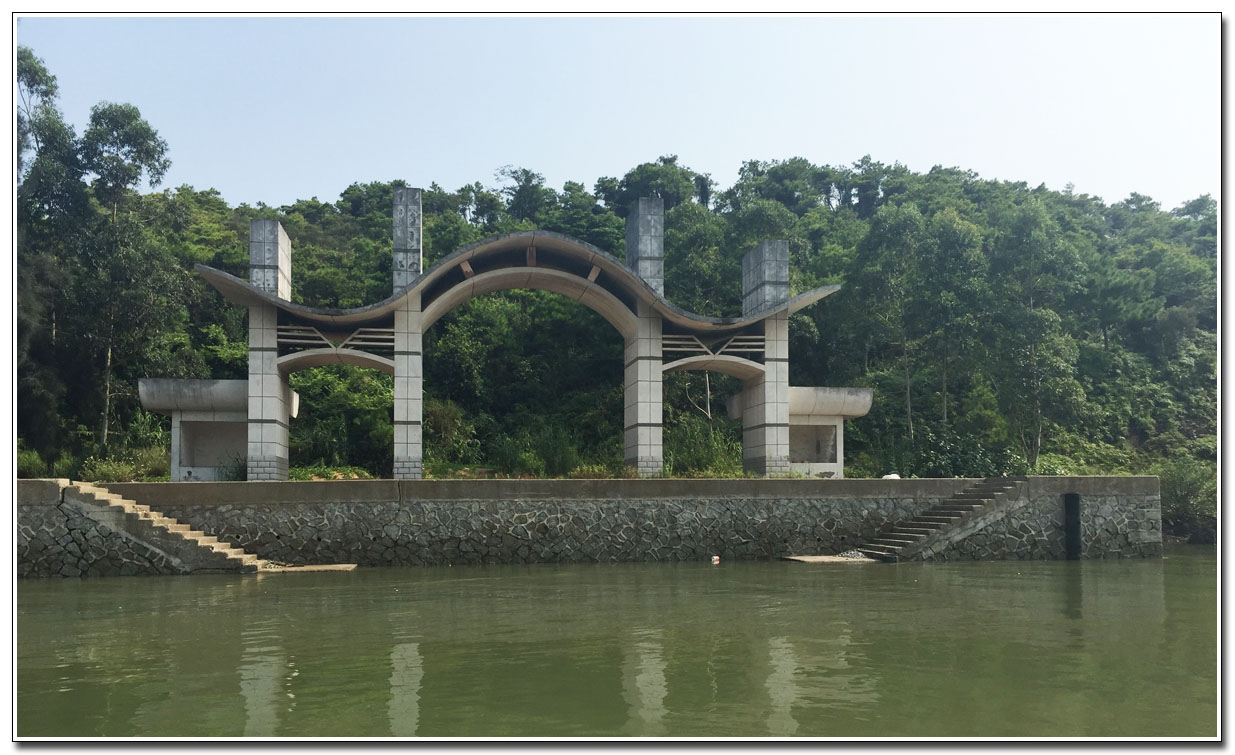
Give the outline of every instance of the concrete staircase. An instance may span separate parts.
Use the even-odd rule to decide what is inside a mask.
[[[79,482],[65,489],[64,502],[76,504],[82,513],[122,535],[138,541],[163,554],[182,568],[185,573],[253,573],[274,565],[203,532],[192,530],[190,526],[98,486]]]
[[[981,512],[1015,494],[1025,482],[1024,478],[996,477],[982,480],[910,520],[897,523],[881,533],[864,546],[860,546],[856,549],[870,558],[888,562],[897,562],[920,551],[923,544],[929,539],[933,541]]]

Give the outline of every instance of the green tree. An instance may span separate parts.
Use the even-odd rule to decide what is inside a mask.
[[[88,126],[81,140],[81,159],[84,170],[95,175],[92,185],[100,202],[111,208],[114,221],[121,196],[138,185],[144,177],[151,186],[157,186],[170,166],[170,159],[166,157],[167,144],[143,118],[135,105],[103,102],[93,107]]]

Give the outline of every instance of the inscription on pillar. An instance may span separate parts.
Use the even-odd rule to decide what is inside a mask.
[[[422,212],[421,189],[408,187],[393,187],[393,258],[392,262],[393,288],[395,292],[408,288],[412,282],[422,272]]]

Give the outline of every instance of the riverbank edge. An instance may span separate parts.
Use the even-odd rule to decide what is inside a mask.
[[[110,484],[108,489],[263,558],[289,563],[356,563],[362,566],[621,561],[689,561],[718,555],[727,560],[779,558],[790,555],[831,555],[851,548],[893,523],[912,518],[977,481],[957,479],[735,480],[404,480],[297,482],[138,483]],[[1161,556],[1162,542],[1159,488],[1157,477],[1029,477],[1023,495],[992,516],[985,528],[931,554],[933,559],[1064,559],[1063,496],[1071,492],[1081,497],[1082,558]],[[59,505],[56,492],[69,481],[18,480],[17,576],[92,575],[94,552],[107,533],[86,533]],[[107,558],[125,558],[112,549]]]

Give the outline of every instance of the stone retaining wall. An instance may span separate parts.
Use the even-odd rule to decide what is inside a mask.
[[[725,559],[771,558],[798,553],[836,553],[874,535],[887,521],[912,517],[965,486],[965,480],[925,480],[909,486],[902,481],[714,480],[551,480],[469,481],[401,480],[262,484],[252,483],[134,484],[109,486],[112,490],[266,559],[295,563],[356,563],[364,566],[505,563],[704,560],[715,554]]]
[[[715,554],[726,560],[837,553],[875,536],[885,526],[917,515],[977,481],[964,479],[892,480],[749,480],[495,480],[473,481],[409,480],[310,482],[134,483],[107,485],[109,490],[148,506],[262,558],[289,563],[356,563],[364,566],[505,563],[704,560]],[[1157,478],[1030,478],[1026,500],[1010,514],[928,556],[932,558],[1062,558],[1062,495],[1067,492],[1081,493],[1086,557],[1117,555],[1160,555],[1161,544]],[[65,572],[51,567],[69,543],[92,543],[88,524],[54,501],[32,503],[21,491],[50,490],[51,481],[18,481],[18,575],[41,576]],[[158,574],[157,564],[137,571]]]
[[[943,542],[925,549],[916,558],[920,560],[963,560],[1066,559],[1063,495],[1074,492],[1080,496],[1081,558],[1158,557],[1162,554],[1161,514],[1158,479],[1154,477],[1029,477],[1024,495],[976,516],[951,532]]]
[[[100,523],[86,513],[80,503],[63,496],[68,479],[19,480],[17,485],[16,572],[18,577],[61,577],[183,573],[183,569],[177,560],[158,549],[128,536],[122,531]]]

